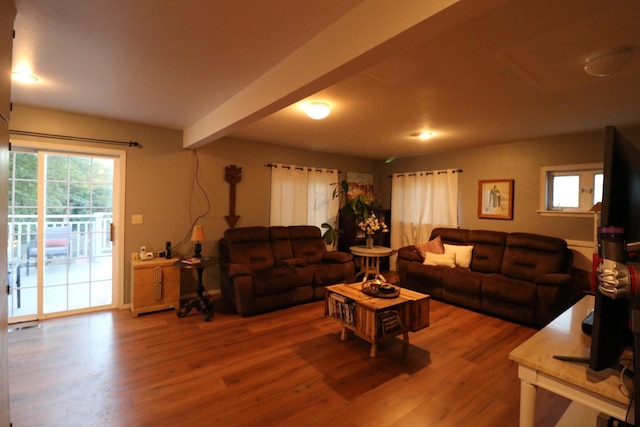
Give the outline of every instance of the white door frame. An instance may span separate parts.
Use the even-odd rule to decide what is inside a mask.
[[[112,259],[113,265],[113,307],[124,308],[124,244],[126,169],[126,150],[121,150],[79,145],[69,145],[52,142],[43,143],[24,140],[12,137],[12,146],[47,152],[75,153],[89,156],[93,155],[110,157],[114,159],[114,180],[113,184],[114,200],[114,209],[113,216],[114,232],[112,245],[113,255]],[[55,313],[53,313],[44,317],[55,317]]]

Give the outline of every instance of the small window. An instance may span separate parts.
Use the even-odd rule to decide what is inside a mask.
[[[573,165],[549,167],[542,168],[542,184],[545,191],[542,191],[541,210],[546,211],[579,212],[587,212],[597,203],[602,201],[603,185],[603,179],[602,164],[586,164],[582,165]]]

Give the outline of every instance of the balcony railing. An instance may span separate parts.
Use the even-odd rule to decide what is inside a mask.
[[[83,214],[75,215],[48,215],[46,219],[48,233],[51,228],[68,227],[68,253],[70,258],[89,257],[107,255],[111,253],[110,226],[113,217],[112,212],[95,214],[91,216]],[[33,215],[14,215],[9,217],[8,226],[9,233],[8,250],[8,259],[10,263],[19,263],[28,261],[28,251],[29,245],[33,245],[36,240],[37,232],[37,217]]]

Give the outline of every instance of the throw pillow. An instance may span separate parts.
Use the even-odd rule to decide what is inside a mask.
[[[424,261],[424,265],[437,266],[447,266],[453,269],[456,265],[456,253],[442,254],[438,254],[427,252]]]
[[[469,269],[472,257],[473,246],[469,245],[469,246],[454,245],[444,244],[444,250],[445,254],[450,253],[454,253],[456,256],[456,265],[462,268]]]
[[[437,237],[428,242],[414,245],[424,259],[426,257],[426,253],[444,254],[444,248],[440,236]]]
[[[45,247],[62,247],[67,246],[68,241],[66,237],[61,237],[57,238],[47,238],[45,241]]]

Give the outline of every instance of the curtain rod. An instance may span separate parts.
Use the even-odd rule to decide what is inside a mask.
[[[309,171],[315,170],[316,171],[322,171],[322,169],[307,167],[306,169]],[[266,164],[265,167],[278,167],[278,165],[269,163],[271,164]],[[280,167],[284,168],[285,169],[291,169],[291,166],[287,165],[281,165]],[[297,170],[303,170],[306,168],[297,166],[294,168]],[[333,170],[326,170],[326,172],[331,173],[333,173]],[[338,170],[338,173],[342,173],[342,171]]]
[[[421,172],[407,173],[406,176],[427,175],[432,175],[436,172],[439,174],[449,173],[446,171],[429,171],[427,172]],[[394,175],[397,176],[405,176],[405,173],[400,173],[396,174],[388,175],[388,178],[392,178]],[[461,169],[457,169],[452,171],[452,173],[461,173],[464,171]]]
[[[128,142],[112,140],[80,137],[76,137],[72,136],[51,134],[27,131],[13,130],[9,130],[10,134],[25,136],[37,137],[66,140],[75,141],[96,143],[118,145],[127,145],[130,147],[137,147],[142,148],[142,145],[137,142],[131,141]]]

